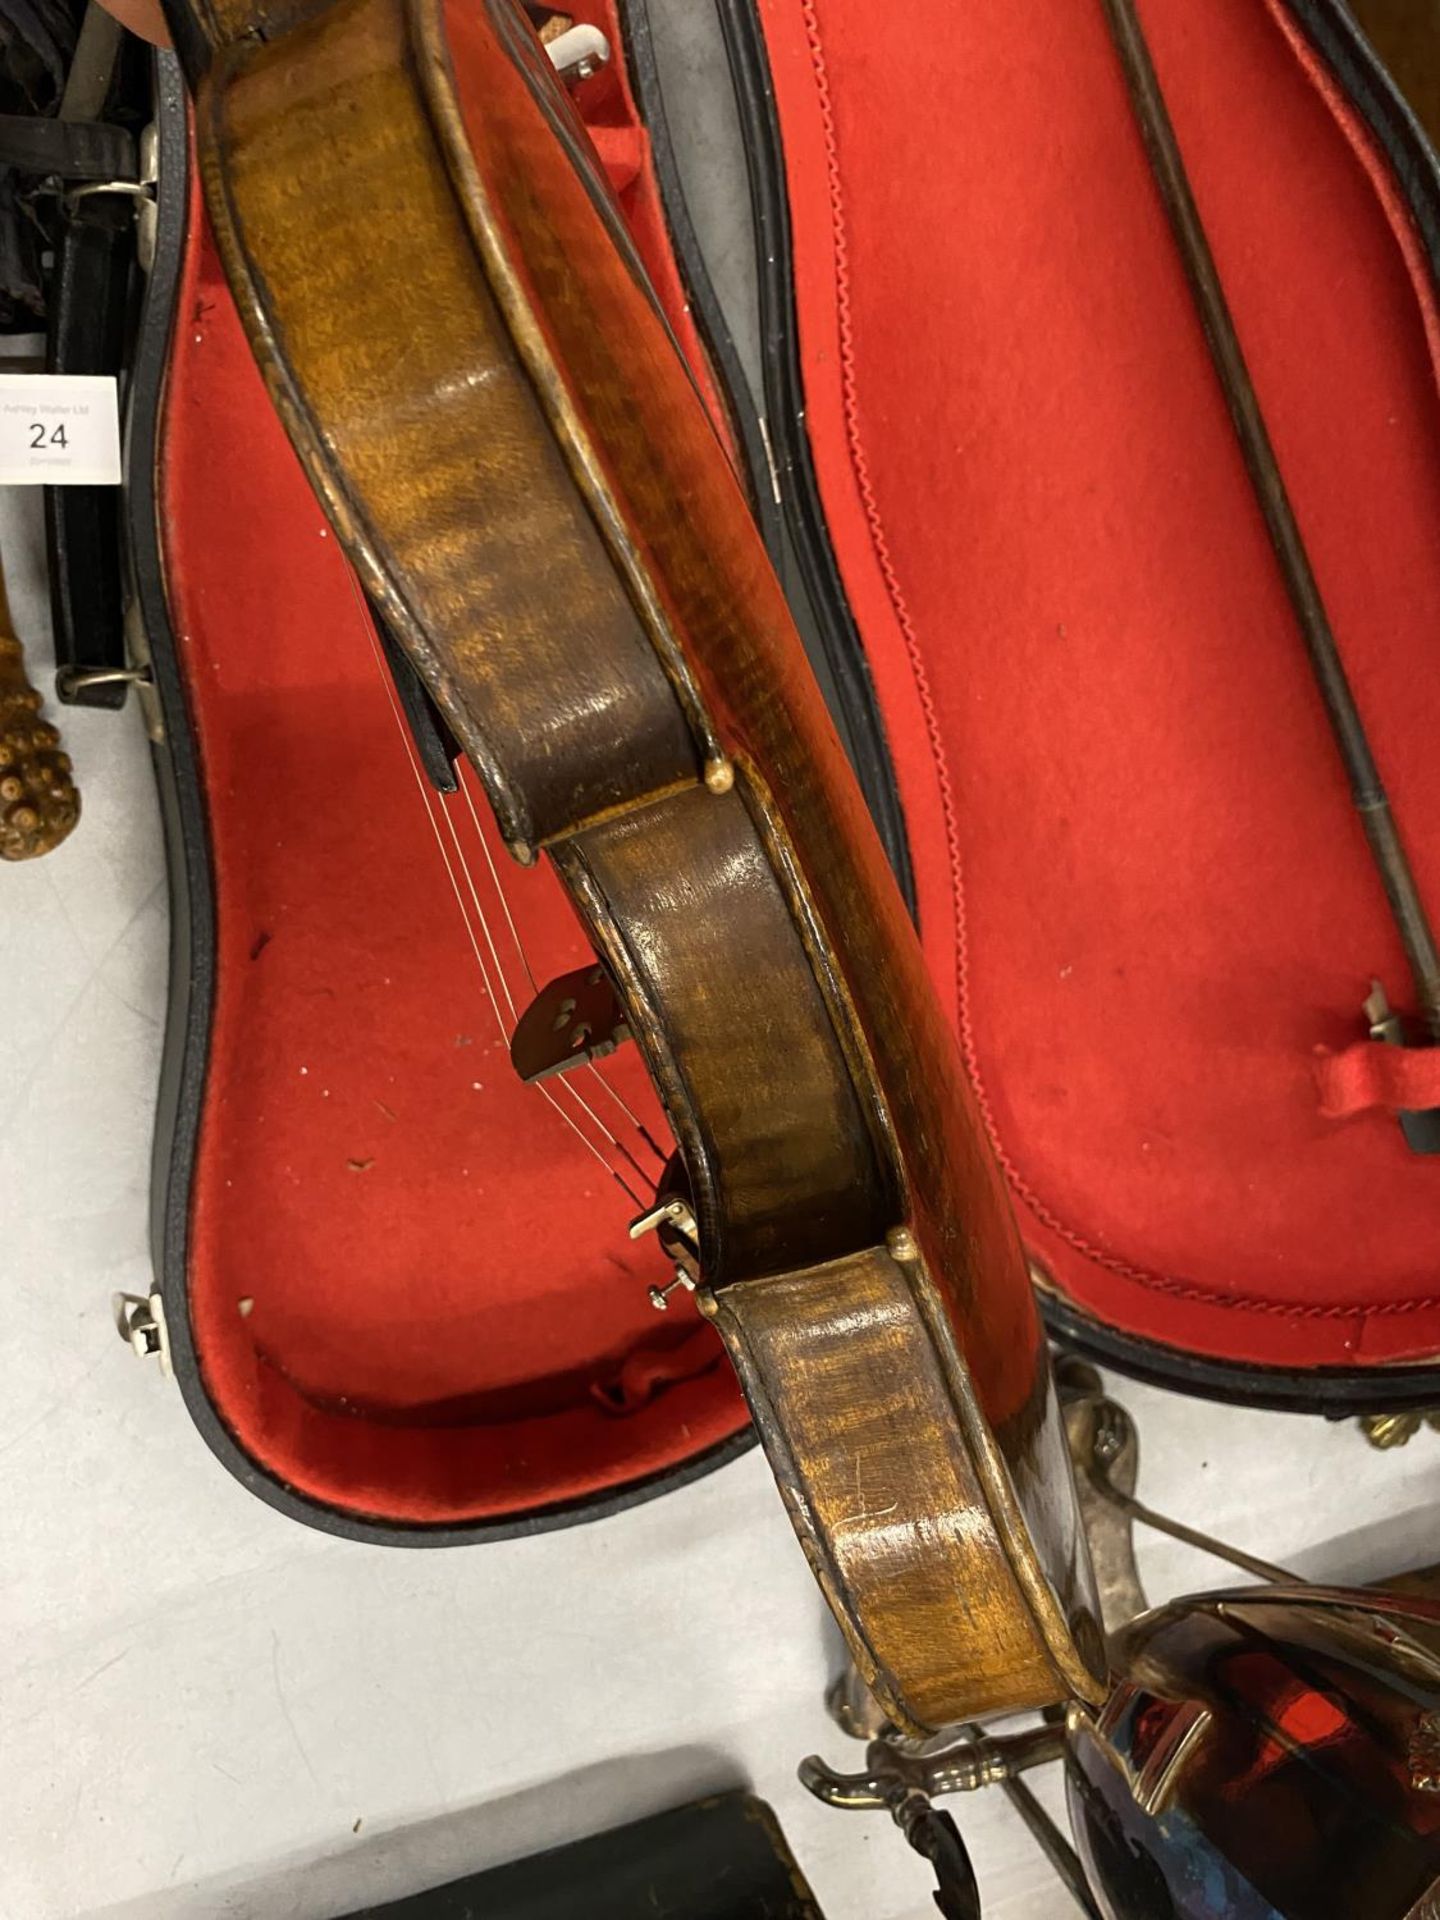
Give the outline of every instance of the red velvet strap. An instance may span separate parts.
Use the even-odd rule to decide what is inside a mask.
[[[1440,1107],[1440,1048],[1406,1048],[1368,1040],[1359,1042],[1338,1053],[1318,1048],[1314,1068],[1321,1099],[1321,1113],[1328,1118],[1341,1118],[1373,1108],[1415,1111]]]
[[[587,129],[612,187],[617,195],[623,195],[633,184],[640,174],[646,155],[642,150],[640,130],[634,125],[610,125],[589,121]]]

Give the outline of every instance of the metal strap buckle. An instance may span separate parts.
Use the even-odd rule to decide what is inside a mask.
[[[142,272],[149,274],[154,261],[158,216],[156,189],[158,180],[159,140],[157,126],[153,122],[141,132],[138,144],[139,171],[136,179],[117,178],[82,183],[67,190],[64,196],[65,207],[71,211],[84,199],[96,196],[121,196],[131,198],[136,204],[136,256]]]

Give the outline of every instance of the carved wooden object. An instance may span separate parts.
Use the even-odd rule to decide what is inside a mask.
[[[29,681],[22,644],[14,631],[3,581],[0,575],[0,858],[16,861],[37,857],[54,849],[69,835],[78,820],[80,804],[68,756],[61,750],[58,730],[41,716],[41,696]]]

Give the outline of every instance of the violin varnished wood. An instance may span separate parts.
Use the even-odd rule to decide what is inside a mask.
[[[262,352],[272,391],[297,445],[325,449],[312,474],[395,633],[414,658],[455,735],[479,770],[508,840],[529,848],[589,817],[698,773],[694,746],[662,671],[515,354],[446,177],[433,166],[433,139],[414,83],[401,11],[347,0],[272,47],[257,48],[232,85],[210,89],[200,106],[207,191],[221,241],[255,290],[250,319],[273,331]],[[383,302],[388,321],[375,333],[361,318]],[[228,164],[218,172],[206,156],[224,151]]]
[[[703,1301],[737,1367],[802,1544],[844,1630],[860,1674],[884,1707],[921,1726],[943,1726],[958,1696],[973,1698],[975,1714],[1045,1705],[1068,1688],[1058,1671],[1038,1664],[1028,1605],[976,1466],[972,1442],[973,1412],[917,1314],[912,1275],[882,1247],[806,1270],[718,1291]],[[974,1668],[972,1647],[978,1634],[988,1647],[983,1672]]]
[[[775,1272],[813,1257],[818,1248],[838,1252],[881,1237],[896,1208],[874,1137],[789,907],[739,791],[716,797],[699,785],[588,831],[556,851],[557,865],[599,936],[628,1005],[644,1009],[635,1030],[670,1115],[678,1124],[710,1281]],[[742,971],[731,965],[734,927],[743,927],[749,962]]]
[[[513,849],[549,851],[605,957],[682,1147],[699,1217],[705,1300],[739,1365],[798,1529],[861,1661],[897,1721],[915,1728],[1100,1689],[1100,1636],[1043,1340],[1013,1221],[914,935],[733,473],[628,247],[578,127],[518,9],[505,0],[334,0],[297,23],[226,0],[223,20],[174,3],[175,25],[197,88],[197,132],[211,213],[255,348],[295,444],[361,573],[479,771]]]

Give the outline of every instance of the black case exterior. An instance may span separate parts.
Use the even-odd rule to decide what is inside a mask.
[[[348,1920],[577,1920],[654,1920],[655,1915],[672,1915],[677,1920],[823,1920],[767,1804],[739,1791],[689,1805],[352,1916]]]

